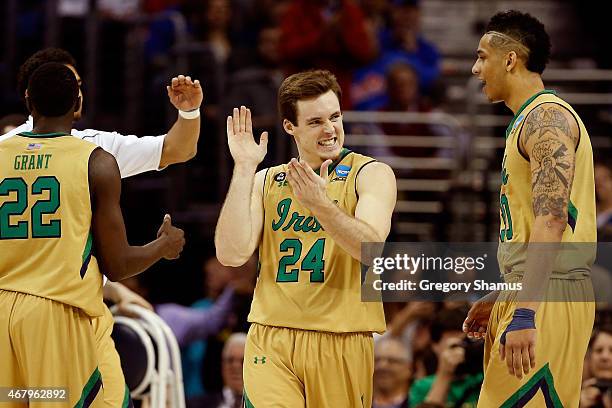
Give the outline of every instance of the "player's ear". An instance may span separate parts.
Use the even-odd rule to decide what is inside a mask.
[[[286,132],[291,135],[295,134],[294,133],[294,126],[292,122],[287,119],[284,119],[283,122],[283,127],[285,131]]]
[[[518,56],[515,51],[510,51],[506,56],[505,64],[505,68],[507,72],[510,72],[516,65],[518,61]]]
[[[79,111],[81,108],[82,101],[82,97],[79,95],[77,98],[74,109],[74,112],[79,112]]]
[[[32,113],[32,108],[28,93],[28,92],[26,89],[25,96],[25,104],[28,111],[28,112]]]

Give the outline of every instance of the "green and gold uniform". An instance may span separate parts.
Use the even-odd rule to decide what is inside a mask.
[[[89,157],[97,146],[65,134],[36,134],[27,132],[0,142],[0,251],[2,258],[0,266],[0,359],[2,366],[0,373],[0,387],[66,387],[68,397],[65,403],[53,402],[54,406],[96,406],[102,399],[100,374],[97,365],[94,335],[91,318],[103,315],[102,290],[102,277],[95,258],[92,254],[91,223],[92,217],[88,173]],[[30,402],[30,406],[45,406],[49,401]]]
[[[502,168],[502,183],[500,195],[500,243],[498,253],[499,267],[506,282],[516,282],[521,280],[526,268],[527,250],[535,219],[532,198],[532,176],[530,162],[519,149],[519,136],[529,114],[543,103],[554,103],[568,110],[575,118],[580,130],[575,156],[575,170],[568,207],[567,226],[563,234],[561,250],[554,265],[546,296],[536,314],[537,341],[536,346],[536,367],[520,380],[509,374],[506,362],[501,360],[499,350],[501,336],[512,319],[516,304],[516,292],[502,292],[491,313],[485,345],[485,376],[478,407],[578,407],[580,392],[582,367],[593,325],[595,308],[589,273],[595,257],[596,229],[594,180],[592,149],[587,130],[573,108],[551,91],[542,91],[531,97],[517,112],[506,132],[506,144]],[[554,172],[558,164],[552,160],[545,171]]]
[[[263,233],[259,249],[260,269],[249,318],[251,324],[245,350],[244,377],[247,406],[317,407],[370,406],[372,394],[373,352],[372,332],[382,332],[386,329],[382,305],[378,302],[361,302],[361,282],[360,263],[333,241],[309,210],[299,203],[286,179],[287,164],[267,169],[263,191],[264,220]],[[362,168],[375,160],[344,149],[339,157],[329,168],[327,194],[346,214],[354,216],[358,200],[356,180]]]

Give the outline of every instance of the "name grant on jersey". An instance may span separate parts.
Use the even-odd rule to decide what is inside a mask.
[[[14,170],[26,170],[47,169],[49,164],[52,154],[25,154],[23,155],[16,155],[14,161]]]

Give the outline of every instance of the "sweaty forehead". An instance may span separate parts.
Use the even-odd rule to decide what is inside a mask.
[[[490,53],[492,49],[490,42],[492,36],[489,34],[484,34],[481,38],[478,45],[478,49],[479,51],[483,51],[487,53]]]
[[[337,97],[334,92],[330,90],[324,94],[320,95],[315,98],[309,99],[299,100],[296,105],[297,109],[298,123],[302,120],[307,120],[318,117],[327,117],[340,110],[340,105]]]

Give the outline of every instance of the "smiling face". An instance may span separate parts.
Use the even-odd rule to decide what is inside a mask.
[[[506,57],[505,53],[501,50],[497,49],[490,44],[491,34],[485,34],[481,39],[477,51],[477,59],[472,68],[472,74],[476,76],[483,83],[483,92],[491,102],[498,102],[504,100],[506,93],[507,70]]]
[[[328,159],[337,159],[342,149],[344,141],[344,133],[339,100],[334,91],[330,90],[312,99],[299,100],[296,105],[297,115],[297,123],[295,124],[286,119],[282,122],[285,130],[295,138],[300,157],[312,166],[318,166]]]

